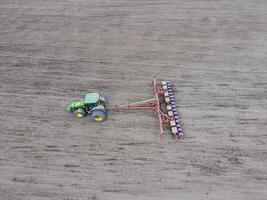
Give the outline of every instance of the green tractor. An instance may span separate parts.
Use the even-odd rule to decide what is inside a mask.
[[[107,111],[108,113],[107,107],[109,103],[109,99],[108,98],[104,93],[100,92],[99,93],[95,92],[93,93],[88,93],[84,96],[86,97],[80,101],[75,101],[70,104],[67,108],[67,111],[74,114],[77,118],[81,118],[87,116],[85,115],[90,115],[92,120],[96,122],[102,122],[106,120],[107,116]]]

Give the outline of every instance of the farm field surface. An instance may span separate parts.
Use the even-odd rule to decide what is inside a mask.
[[[175,0],[24,0],[0,0],[0,199],[7,200],[129,200],[199,200],[203,199],[218,200],[264,200],[267,196],[267,2],[263,0],[191,0],[185,1]],[[159,129],[157,120],[150,111],[111,111],[106,122],[100,124],[92,122],[88,117],[78,119],[66,112],[67,105],[72,101],[82,99],[87,92],[100,90],[108,94],[113,104],[118,104],[152,98],[151,80],[155,74],[161,80],[170,80],[174,82],[176,90],[175,95],[186,136],[183,140],[175,141],[169,132],[163,139],[159,139]]]

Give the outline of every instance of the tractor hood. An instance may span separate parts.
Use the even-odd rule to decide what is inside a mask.
[[[85,109],[85,105],[84,102],[78,101],[70,103],[68,107],[67,108],[68,113],[69,112],[73,112],[77,109],[79,108],[84,109]]]

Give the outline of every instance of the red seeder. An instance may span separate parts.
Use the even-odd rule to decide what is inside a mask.
[[[161,85],[156,82],[156,78],[154,78],[152,83],[154,96],[153,98],[146,100],[133,103],[128,103],[124,105],[117,105],[114,107],[108,109],[124,109],[128,110],[147,109],[151,109],[155,111],[156,111],[159,123],[160,129],[160,137],[163,138],[164,130],[163,126],[167,126],[170,128],[173,135],[175,139],[183,138],[184,134],[178,114],[177,109],[173,88],[174,86],[172,82],[168,81],[162,81]]]

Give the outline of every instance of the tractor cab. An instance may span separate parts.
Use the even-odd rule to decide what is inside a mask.
[[[94,104],[98,102],[100,97],[99,93],[87,93],[85,96],[84,103],[87,104]]]
[[[96,107],[100,102],[100,97],[99,93],[87,93],[85,96],[84,103],[88,111],[92,110],[92,108]]]
[[[99,105],[107,105],[109,102],[107,96],[102,93],[87,93],[85,96],[84,103],[88,110],[90,110]]]

